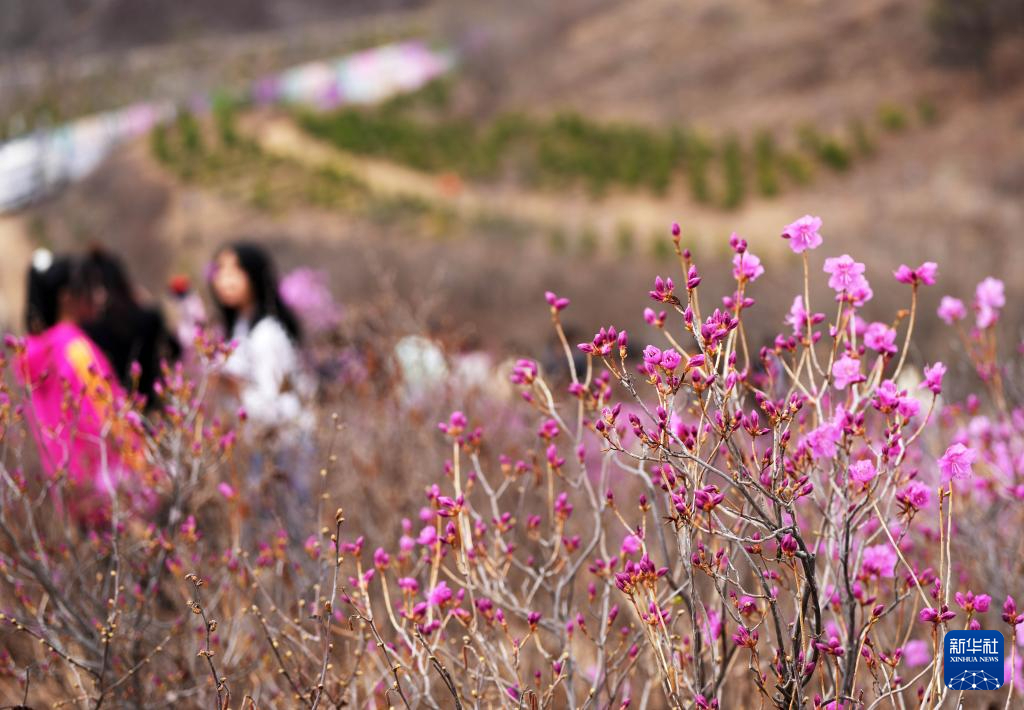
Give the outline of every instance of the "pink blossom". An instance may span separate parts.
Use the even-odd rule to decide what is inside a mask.
[[[794,253],[801,253],[807,250],[814,249],[821,245],[823,240],[819,232],[822,225],[822,220],[816,216],[807,215],[786,226],[783,231],[781,236],[790,241],[790,246]]]
[[[668,349],[662,352],[660,363],[664,369],[670,372],[676,369],[681,362],[681,356],[673,349]]]
[[[793,334],[797,336],[802,335],[807,326],[809,316],[812,326],[823,321],[825,317],[823,313],[814,313],[809,315],[804,305],[803,297],[798,295],[794,299],[789,312],[784,322],[792,327]]]
[[[431,605],[440,607],[452,599],[453,594],[446,582],[442,580],[428,593],[428,601]]]
[[[895,344],[896,333],[894,329],[881,322],[873,322],[868,326],[864,336],[865,345],[870,348],[880,353],[887,353],[891,354],[897,352],[897,348]]]
[[[553,291],[545,291],[545,299],[554,313],[563,310],[570,304],[570,300],[567,298],[557,296]]]
[[[753,254],[747,251],[735,254],[733,258],[733,277],[738,280],[746,280],[752,282],[762,275],[764,271],[760,258]]]
[[[865,459],[851,464],[849,468],[849,476],[851,480],[866,486],[877,474],[877,470],[871,461]]]
[[[657,313],[652,309],[647,306],[643,312],[643,316],[646,323],[658,327],[663,327],[666,317],[666,311],[661,311]]]
[[[925,262],[916,269],[912,269],[903,263],[894,273],[896,280],[909,285],[915,284],[934,285],[937,273],[937,264],[934,262]]]
[[[1024,686],[1024,657],[1019,654],[1009,654],[1005,656],[1004,663],[1004,684],[1008,684],[1012,680],[1017,687]]]
[[[911,640],[904,645],[903,650],[903,657],[909,667],[918,667],[926,665],[931,661],[932,655],[932,651],[931,647],[927,642],[920,640]]]
[[[891,380],[885,380],[876,388],[875,395],[874,406],[882,411],[890,411],[897,407],[904,393],[899,391],[895,383]]]
[[[1004,283],[1000,280],[992,277],[987,277],[977,285],[975,296],[977,303],[981,305],[996,309],[1001,308],[1005,305]]]
[[[421,530],[417,539],[418,544],[425,546],[431,546],[437,539],[437,533],[435,527],[428,525]]]
[[[329,279],[325,271],[305,267],[298,268],[287,274],[280,280],[279,289],[281,299],[292,308],[310,330],[320,332],[329,330],[338,325],[342,316],[342,310],[335,301],[329,287]]]
[[[623,541],[621,547],[621,552],[628,555],[635,554],[640,551],[642,544],[640,538],[632,534],[626,536]]]
[[[873,297],[873,291],[866,279],[862,279],[860,283],[856,284],[846,295],[847,300],[856,307],[861,307]]]
[[[987,611],[991,603],[991,599],[990,595],[984,594],[975,595],[972,591],[968,591],[966,595],[962,593],[958,592],[954,595],[958,605],[966,611],[973,612],[983,613]]]
[[[924,608],[919,614],[920,621],[925,622],[929,622],[935,624],[943,623],[955,617],[955,612],[950,611],[945,604],[939,610],[929,607]]]
[[[913,397],[908,395],[900,396],[897,406],[897,411],[900,415],[902,417],[908,420],[918,415],[920,410],[920,403]]]
[[[946,368],[942,362],[937,362],[932,365],[924,368],[925,381],[919,386],[926,387],[936,395],[941,394],[942,390],[942,383],[943,377],[946,372]]]
[[[838,426],[832,423],[825,423],[808,433],[804,440],[814,459],[828,459],[833,457],[836,452],[836,445],[840,440],[842,436],[842,431]]]
[[[217,487],[219,493],[227,500],[234,500],[237,496],[235,489],[231,485],[226,482],[221,482]]]
[[[990,327],[998,320],[1000,310],[1005,304],[1004,285],[1002,281],[991,277],[988,277],[977,285],[975,296],[976,326],[982,329]]]
[[[897,499],[916,510],[920,510],[926,508],[930,502],[931,492],[927,485],[915,480],[909,483],[907,487],[897,494]]]
[[[845,389],[847,385],[864,381],[865,377],[860,373],[860,361],[845,354],[833,364],[832,371],[835,386],[840,390]]]
[[[968,478],[973,474],[972,465],[978,456],[976,451],[958,442],[950,446],[939,460],[939,465],[944,481],[952,480],[963,480]]]
[[[863,552],[862,571],[870,576],[891,578],[895,577],[895,570],[898,558],[895,552],[889,543],[882,543],[877,545],[866,547]]]
[[[838,257],[826,258],[824,264],[824,272],[830,274],[828,286],[840,294],[853,291],[866,282],[864,276],[865,264],[855,261],[848,253]]]
[[[710,637],[713,639],[719,639],[722,633],[723,627],[721,615],[712,608],[707,608],[707,618],[705,624],[705,629]]]
[[[963,319],[966,315],[966,308],[963,302],[956,298],[949,296],[943,296],[937,311],[938,316],[947,324],[951,325],[955,322]]]

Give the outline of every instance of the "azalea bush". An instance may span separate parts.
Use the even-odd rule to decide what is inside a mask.
[[[33,473],[25,396],[12,379],[4,389],[0,583],[6,649],[0,671],[20,681],[25,700],[86,707],[169,703],[184,707],[697,707],[857,708],[955,705],[960,698],[943,686],[940,644],[947,629],[984,628],[1006,632],[1006,686],[986,697],[1013,706],[1024,682],[1015,636],[1024,618],[1014,599],[1022,585],[1016,530],[1024,496],[1024,420],[997,337],[1005,301],[1001,281],[986,278],[967,303],[950,294],[935,314],[919,312],[918,296],[941,280],[934,262],[872,275],[905,290],[907,306],[880,322],[861,316],[873,293],[865,266],[850,255],[828,256],[821,220],[807,215],[781,231],[805,271],[788,313],[760,314],[755,299],[765,267],[740,235],[731,236],[733,282],[707,285],[675,226],[671,234],[679,272],[654,279],[642,337],[603,323],[586,343],[570,343],[563,327],[570,299],[548,292],[545,298],[565,367],[557,370],[523,357],[506,374],[513,398],[496,387],[470,394],[456,374],[431,394],[412,400],[386,355],[352,375],[349,407],[322,413],[316,499],[308,502],[308,531],[282,528],[273,504],[288,505],[286,488],[261,504],[244,484],[245,416],[217,411],[204,391],[227,346],[199,337],[199,376],[168,369],[162,410],[145,418],[128,401],[123,405],[160,477],[161,510],[148,518],[112,499],[110,525],[88,530],[52,513],[65,483]],[[913,358],[913,329],[923,318],[941,318],[959,333],[963,399],[945,398],[947,364]],[[744,322],[768,317],[781,325],[772,343],[748,343]],[[811,282],[826,281],[834,299],[811,303]],[[17,362],[18,340],[9,340],[7,363]]]

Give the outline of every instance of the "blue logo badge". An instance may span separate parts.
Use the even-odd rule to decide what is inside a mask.
[[[943,638],[943,670],[944,682],[947,687],[954,690],[992,690],[1001,687],[1004,681],[1004,639],[1002,633],[995,631],[975,630],[948,631]]]

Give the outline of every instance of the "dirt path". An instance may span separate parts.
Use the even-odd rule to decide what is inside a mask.
[[[449,176],[436,176],[385,161],[346,153],[306,134],[290,118],[278,116],[256,116],[243,121],[242,127],[266,152],[319,169],[333,167],[357,176],[376,193],[414,197],[448,207],[467,219],[482,216],[502,217],[534,223],[544,228],[561,228],[570,234],[590,227],[609,240],[620,225],[628,225],[642,240],[666,233],[673,220],[682,223],[691,243],[723,245],[731,231],[742,233],[766,257],[779,253],[785,245],[771,226],[782,226],[794,218],[783,203],[751,200],[742,210],[722,212],[695,205],[680,197],[656,198],[643,195],[613,195],[598,201],[570,195],[559,195],[506,187],[495,188],[470,184]]]

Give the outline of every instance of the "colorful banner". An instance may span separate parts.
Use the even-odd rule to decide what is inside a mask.
[[[122,142],[146,133],[156,125],[173,119],[178,109],[170,102],[143,102],[117,110],[85,117],[52,129],[40,131],[0,144],[0,212],[13,210],[67,183],[86,177]],[[258,105],[277,103],[303,104],[330,109],[345,104],[366,104],[378,102],[397,94],[414,90],[451,70],[456,62],[452,51],[434,49],[419,41],[407,41],[361,51],[335,60],[310,62],[258,80],[250,89],[249,98]],[[206,110],[211,104],[210,96],[197,96],[191,103],[192,110]]]

